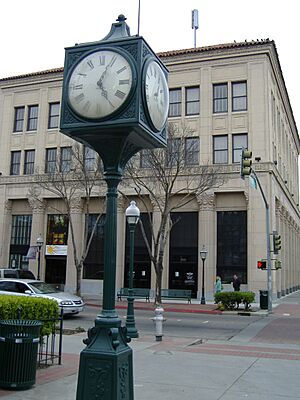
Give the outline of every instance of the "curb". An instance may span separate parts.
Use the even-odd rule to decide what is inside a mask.
[[[207,314],[216,314],[220,315],[224,313],[223,312],[219,310],[215,309],[211,310],[207,309],[183,308],[179,308],[173,305],[171,306],[166,305],[168,304],[164,304],[163,307],[164,308],[164,312],[171,312],[186,313]],[[135,303],[135,310],[153,311],[153,313],[155,309],[154,305],[153,308],[141,305],[136,305]],[[127,309],[127,305],[116,305],[115,309]],[[86,302],[85,304],[89,306],[95,307],[99,307],[100,306],[92,303],[90,303]]]

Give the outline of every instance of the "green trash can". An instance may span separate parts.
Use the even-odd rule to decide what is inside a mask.
[[[37,356],[40,333],[41,322],[33,320],[0,320],[0,387],[8,389],[27,389],[35,384],[36,376]]]
[[[269,309],[268,308],[268,290],[260,290],[260,309],[265,310]]]

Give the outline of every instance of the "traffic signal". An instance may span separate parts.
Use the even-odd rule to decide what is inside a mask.
[[[273,252],[274,254],[278,254],[281,249],[281,236],[275,231],[273,231]]]
[[[251,159],[252,155],[252,151],[242,149],[241,158],[240,169],[240,173],[242,180],[247,175],[249,176],[251,173],[252,167],[251,169],[252,161]]]
[[[263,260],[259,260],[258,262],[257,260],[257,268],[261,270],[266,270],[267,268],[267,262]]]
[[[277,260],[275,260],[275,269],[277,270],[282,268],[281,263],[281,261]]]

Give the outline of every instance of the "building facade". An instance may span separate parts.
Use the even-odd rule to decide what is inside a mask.
[[[169,122],[178,127],[187,126],[190,133],[185,139],[186,164],[195,176],[200,173],[202,165],[217,166],[225,179],[223,185],[194,198],[189,204],[177,210],[170,216],[178,221],[170,232],[164,259],[163,288],[192,288],[193,296],[200,298],[202,283],[202,262],[199,253],[204,245],[208,252],[205,264],[205,288],[207,298],[212,298],[216,274],[221,276],[225,290],[230,290],[234,272],[242,278],[242,290],[258,291],[267,288],[267,271],[257,270],[257,261],[267,258],[266,211],[262,196],[254,181],[240,178],[240,160],[242,148],[252,150],[254,168],[269,206],[270,232],[277,231],[282,237],[282,248],[278,256],[272,253],[272,265],[278,258],[283,268],[272,271],[273,297],[285,295],[300,288],[299,243],[300,227],[298,159],[300,148],[298,133],[274,42],[267,40],[235,43],[160,53],[160,57],[169,70],[170,109]],[[50,173],[59,155],[61,163],[68,167],[73,140],[58,132],[63,69],[59,69],[0,79],[0,135],[1,139],[0,178],[0,265],[15,268],[29,268],[37,274],[38,261],[27,257],[29,248],[36,245],[36,239],[41,235],[44,240],[40,266],[41,278],[49,282],[61,285],[72,291],[77,284],[69,230],[69,222],[60,199],[41,190],[38,201],[31,195],[36,175]],[[82,294],[101,294],[103,274],[103,218],[101,217],[82,276]],[[118,203],[117,287],[126,286],[129,254],[129,246],[125,215],[128,202],[121,197]],[[140,230],[136,232],[135,257],[135,287],[155,287],[155,277]],[[72,212],[79,252],[82,241],[85,223],[84,197],[73,203]],[[104,201],[103,195],[93,197],[91,204],[91,219],[96,217]],[[153,227],[157,225],[161,214],[148,197]],[[128,197],[134,199],[134,193],[123,180],[122,188]],[[146,227],[148,215],[142,204],[138,204]],[[143,174],[142,159],[139,165]]]

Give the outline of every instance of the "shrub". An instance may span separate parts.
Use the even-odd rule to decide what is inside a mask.
[[[52,329],[53,321],[45,321],[51,319],[57,319],[59,315],[59,307],[56,301],[50,299],[30,297],[5,295],[0,295],[0,320],[15,319],[19,318],[26,320],[38,320],[44,323],[41,329],[41,336],[47,335],[51,333]]]
[[[215,302],[218,304],[219,308],[222,308],[226,310],[231,310],[238,309],[241,302],[244,306],[245,310],[249,310],[251,306],[251,304],[254,300],[256,295],[252,292],[241,292],[235,291],[233,292],[225,292],[215,293],[214,298],[215,298]]]

